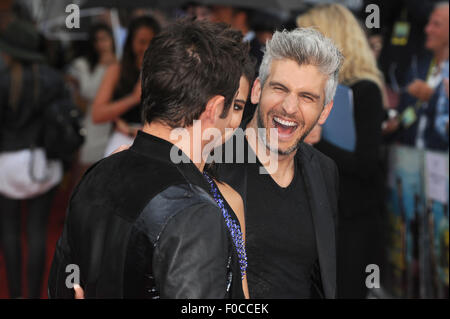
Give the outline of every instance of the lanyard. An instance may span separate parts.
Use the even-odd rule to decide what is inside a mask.
[[[427,73],[425,81],[427,82],[430,77],[431,76],[436,65],[436,61],[434,57],[431,62],[428,70]],[[416,103],[414,107],[416,111],[421,107],[424,102],[417,99]]]

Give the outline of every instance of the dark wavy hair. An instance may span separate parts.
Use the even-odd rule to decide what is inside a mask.
[[[225,97],[225,105],[222,117],[226,116],[239,85],[239,81],[243,71],[243,66],[248,54],[248,44],[242,43],[242,35],[240,31],[230,29],[227,25],[203,21],[194,21],[187,19],[177,21],[169,26],[158,36],[154,38],[152,44],[146,52],[144,57],[142,77],[142,104],[144,121],[150,123],[156,119],[174,128],[190,126],[204,111],[208,100],[215,95],[221,95]]]
[[[136,56],[133,50],[132,44],[136,33],[138,29],[142,27],[146,27],[152,30],[156,36],[160,31],[160,26],[157,21],[153,18],[148,16],[141,16],[131,21],[128,30],[128,34],[125,43],[122,56],[121,63],[121,70],[118,85],[119,88],[132,88],[136,83],[139,77],[140,71],[136,64]]]

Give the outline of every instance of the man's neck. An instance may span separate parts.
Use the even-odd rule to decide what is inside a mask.
[[[269,151],[263,141],[259,138],[258,133],[257,116],[256,118],[256,114],[251,121],[247,124],[247,129],[254,129],[258,137],[255,141],[251,139],[248,139],[248,143],[258,158],[258,159],[264,166],[270,174],[274,180],[279,186],[284,188],[290,185],[294,177],[295,171],[295,159],[296,151],[292,152],[291,154],[287,155],[274,154],[273,152]],[[267,168],[268,164],[264,163],[260,156],[261,152],[270,152],[270,159],[277,161],[277,167],[273,172]]]
[[[167,141],[168,142],[175,145],[188,157],[202,173],[205,165],[205,163],[202,156],[200,160],[194,156],[195,150],[194,136],[192,131],[192,127],[186,128],[189,138],[176,139],[171,138],[171,135],[174,129],[166,124],[160,122],[154,121],[154,122],[146,124],[143,129],[143,132],[154,136]],[[201,145],[201,150],[203,150],[203,145]],[[177,134],[174,135],[178,138]]]
[[[289,186],[294,178],[295,174],[295,155],[297,151],[295,151],[288,155],[278,155],[278,168],[273,175],[271,174],[272,177],[277,183],[280,187],[285,187]]]
[[[443,62],[449,59],[449,50],[448,46],[446,46],[434,52],[434,56],[436,63],[436,65],[439,65]]]

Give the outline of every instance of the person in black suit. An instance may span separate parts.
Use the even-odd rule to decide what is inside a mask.
[[[324,123],[332,107],[339,71],[343,58],[340,52],[332,42],[313,29],[297,29],[290,32],[275,32],[272,39],[268,41],[259,76],[254,84],[251,96],[252,103],[259,105],[254,116],[246,120],[234,136],[225,146],[225,151],[234,150],[233,161],[218,164],[218,173],[221,179],[234,188],[241,196],[245,204],[245,212],[248,267],[247,272],[249,289],[251,298],[336,298],[336,224],[338,193],[338,175],[336,166],[332,160],[305,143],[304,139],[315,125]]]

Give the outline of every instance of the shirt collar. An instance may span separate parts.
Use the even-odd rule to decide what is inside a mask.
[[[243,42],[251,42],[256,36],[256,35],[254,31],[249,31],[243,38]]]
[[[165,140],[141,131],[139,131],[133,144],[130,148],[130,150],[150,158],[169,164],[174,165],[187,180],[191,183],[200,186],[207,191],[209,191],[209,187],[202,173],[184,152],[175,145]],[[182,159],[180,163],[175,163],[171,158],[171,154],[179,154],[179,158]]]

